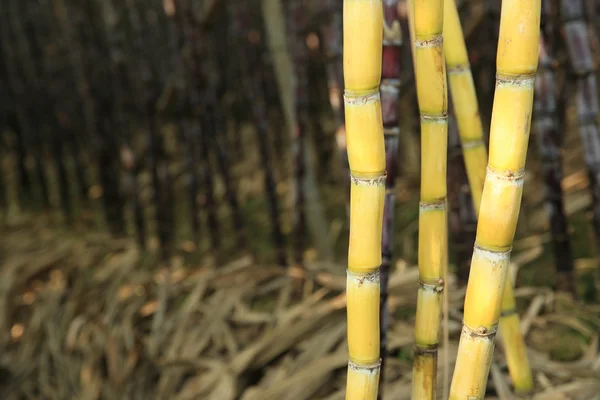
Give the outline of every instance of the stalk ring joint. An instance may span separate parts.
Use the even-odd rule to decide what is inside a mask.
[[[365,273],[363,272],[356,272],[349,269],[346,270],[347,276],[349,278],[357,280],[361,284],[367,282],[376,283],[380,283],[380,272],[378,266],[374,271],[370,271]]]
[[[443,43],[443,35],[441,34],[437,34],[436,36],[430,39],[420,40],[422,39],[415,39],[414,43],[416,48],[427,48],[438,47],[442,45]]]
[[[386,181],[387,176],[386,172],[385,174],[374,177],[362,177],[354,175],[351,172],[350,177],[351,183],[357,186],[384,186]]]
[[[356,363],[351,360],[349,360],[348,364],[348,368],[353,370],[357,372],[361,372],[371,374],[378,374],[381,364],[381,359],[379,359],[376,363],[366,364],[360,364]]]
[[[481,326],[475,328],[471,328],[463,322],[462,333],[473,338],[485,339],[489,340],[493,340],[497,332],[498,324],[494,324],[489,327]]]
[[[347,105],[355,105],[353,106],[376,103],[380,101],[380,97],[379,86],[371,91],[365,92],[357,92],[346,89],[344,91],[344,103]]]

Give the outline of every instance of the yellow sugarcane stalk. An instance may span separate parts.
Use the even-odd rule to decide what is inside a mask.
[[[483,130],[478,108],[478,104],[466,46],[455,0],[444,0],[444,23],[443,27],[444,49],[451,94],[461,142],[468,179],[471,190],[476,213],[479,214],[481,197],[485,176],[485,169],[487,162],[487,153],[483,138]]]
[[[483,399],[491,362],[512,245],[521,202],[524,170],[530,129],[534,84],[538,61],[538,50],[540,27],[540,0],[503,0],[502,5],[498,47],[496,89],[494,99],[490,137],[490,150],[486,177],[483,190],[474,252],[464,306],[464,321],[450,393],[450,400],[470,400]]]
[[[414,7],[412,19],[414,24],[414,51],[417,93],[421,118],[421,181],[419,227],[419,246],[418,257],[420,286],[418,292],[415,331],[415,352],[413,368],[412,399],[435,399],[437,359],[437,351],[440,334],[445,265],[447,261],[446,173],[447,143],[447,101],[446,70],[443,47],[443,17],[444,7],[443,0],[414,0]]]
[[[454,105],[468,178],[476,213],[479,214],[482,193],[485,176],[485,168],[487,161],[487,152],[483,140],[482,129],[475,89],[469,63],[467,50],[456,5],[455,0],[445,0],[444,17],[444,49],[450,85],[450,90]],[[533,387],[533,380],[525,348],[524,341],[519,329],[520,324],[519,317],[515,309],[515,301],[511,282],[507,282],[503,296],[501,316],[499,324],[510,375],[513,381],[516,391],[520,393],[529,392]]]
[[[525,394],[531,392],[534,387],[534,383],[532,373],[529,362],[523,336],[520,330],[520,319],[516,309],[516,303],[513,290],[513,283],[508,275],[506,282],[502,299],[502,306],[501,315],[499,323],[499,330],[504,348],[504,351],[509,371],[516,393],[521,394]]]
[[[343,0],[343,30],[344,40],[343,57],[345,90],[344,95],[348,156],[351,175],[350,223],[347,281],[347,308],[349,361],[346,392],[346,400],[375,400],[377,396],[380,365],[379,342],[379,307],[380,289],[379,268],[381,264],[381,245],[385,184],[385,152],[381,104],[379,90],[381,78],[383,27],[383,9],[381,0]]]

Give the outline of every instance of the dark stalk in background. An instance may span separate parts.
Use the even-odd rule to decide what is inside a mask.
[[[181,80],[180,84],[183,95],[181,102],[181,131],[185,148],[185,163],[188,176],[187,182],[188,198],[191,213],[190,220],[191,229],[195,245],[199,246],[201,225],[198,204],[199,183],[198,164],[198,155],[199,145],[198,141],[199,129],[197,121],[193,118],[194,110],[199,104],[199,94],[195,91],[194,76],[190,58],[183,55],[188,42],[188,33],[186,29],[186,14],[187,0],[175,0],[174,4],[175,8],[173,18],[175,19],[176,35],[176,44],[178,53],[177,57],[181,71]]]
[[[63,73],[63,66],[64,54],[61,54],[62,47],[51,38],[57,37],[56,25],[47,1],[42,0],[36,3],[29,3],[30,8],[29,13],[30,29],[32,33],[32,38],[37,44],[40,55],[42,90],[46,101],[40,105],[44,113],[44,128],[45,136],[52,139],[52,160],[57,170],[60,199],[60,204],[67,224],[71,225],[74,221],[73,201],[70,190],[70,184],[67,169],[67,154],[64,149],[67,135],[64,113],[65,106],[64,97],[65,88],[63,87],[66,77]]]
[[[569,240],[568,223],[564,211],[562,185],[561,145],[562,141],[561,134],[565,127],[559,120],[558,115],[565,111],[560,109],[557,97],[556,78],[554,71],[555,55],[556,10],[552,7],[553,3],[545,0],[542,5],[542,34],[540,40],[539,64],[535,87],[533,125],[534,129],[537,134],[537,141],[541,156],[543,174],[545,186],[545,199],[550,221],[550,228],[557,275],[557,289],[575,293],[574,278],[574,268]]]
[[[0,147],[4,152],[0,164],[9,151],[13,153],[15,157],[19,189],[19,204],[24,205],[27,200],[31,200],[33,196],[31,181],[26,166],[27,151],[25,147],[25,139],[18,121],[17,113],[15,109],[18,105],[16,94],[13,90],[17,83],[10,81],[9,65],[7,65],[10,61],[10,44],[6,45],[5,44],[7,31],[0,29],[0,37],[5,38],[5,40],[0,40],[0,74]],[[12,131],[14,139],[13,143],[8,144],[5,132]],[[9,201],[6,197],[7,193],[3,192],[1,201]],[[0,13],[0,25],[3,24],[2,19],[3,15]],[[7,183],[3,178],[2,183]],[[5,210],[8,211],[6,206]]]
[[[5,157],[8,152],[7,145],[5,137],[5,133],[7,129],[7,118],[10,101],[10,95],[6,86],[6,75],[2,63],[0,63],[0,212],[5,221],[8,212],[8,208],[6,184],[4,163]],[[0,58],[2,54],[2,44],[0,41]]]
[[[306,171],[305,160],[305,148],[306,144],[305,137],[308,124],[308,117],[309,108],[307,67],[308,59],[308,53],[306,45],[306,35],[307,17],[304,2],[300,0],[288,2],[287,8],[288,24],[288,32],[287,32],[289,48],[292,55],[295,74],[291,78],[293,82],[294,126],[291,141],[291,151],[294,167],[294,219],[294,262],[301,266],[303,262],[303,253],[307,243],[307,236],[305,206],[305,196],[303,182]]]
[[[378,399],[382,399],[385,382],[385,368],[387,356],[387,331],[389,326],[388,299],[388,289],[389,277],[393,262],[393,251],[394,213],[396,193],[395,189],[398,171],[397,157],[399,149],[399,137],[400,133],[399,116],[399,106],[401,62],[401,48],[403,41],[400,20],[398,13],[397,0],[383,0],[384,21],[382,74],[380,90],[386,157],[386,188],[383,220],[382,243],[382,264],[380,270],[380,353],[382,363],[380,373]]]
[[[220,225],[217,213],[217,204],[215,200],[214,188],[215,188],[213,173],[212,171],[210,137],[215,135],[214,118],[208,105],[204,103],[203,114],[200,118],[201,123],[200,138],[200,153],[202,158],[203,166],[201,170],[201,175],[203,186],[205,191],[204,196],[204,208],[207,213],[207,219],[212,249],[217,250],[221,247]]]
[[[89,206],[89,195],[91,183],[87,175],[89,165],[83,161],[86,148],[89,144],[90,136],[87,132],[89,127],[93,125],[93,116],[91,112],[94,108],[87,83],[87,77],[82,58],[82,52],[79,40],[76,39],[74,31],[73,14],[69,10],[65,1],[53,3],[56,20],[60,30],[60,35],[70,67],[64,74],[69,76],[68,82],[72,85],[69,98],[65,99],[66,105],[62,112],[62,118],[59,118],[62,128],[67,131],[67,139],[74,165],[79,197],[84,208]]]
[[[149,30],[147,5],[137,0],[131,0],[127,2],[129,21],[131,27],[135,53],[137,57],[136,63],[137,73],[140,78],[140,97],[145,120],[148,130],[148,146],[146,159],[151,173],[153,192],[153,201],[155,209],[156,229],[160,245],[160,256],[163,261],[167,261],[172,249],[173,229],[173,212],[171,178],[168,168],[163,139],[161,132],[156,109],[160,91],[158,80],[159,71],[153,63],[153,59],[149,52],[149,38],[146,34]]]
[[[40,203],[47,212],[50,208],[50,197],[44,167],[44,158],[46,138],[42,137],[39,127],[40,116],[38,110],[42,96],[30,94],[39,93],[41,86],[37,65],[34,61],[23,24],[25,17],[22,9],[23,3],[18,1],[11,1],[6,8],[6,25],[12,28],[7,36],[12,36],[12,45],[6,44],[5,46],[12,55],[7,61],[12,68],[10,80],[16,79],[13,91],[17,93],[19,124],[25,133],[27,138],[25,146],[30,149],[35,164],[34,169],[38,187],[40,191]],[[15,64],[10,63],[12,59]]]
[[[321,28],[320,35],[323,41],[322,46],[326,62],[326,70],[329,93],[329,98],[330,104],[335,116],[337,124],[335,135],[337,147],[344,177],[343,176],[346,207],[346,216],[349,217],[350,186],[348,176],[350,175],[346,144],[345,123],[345,118],[343,96],[343,90],[344,86],[343,79],[342,40],[343,33],[342,28],[343,16],[342,14],[343,6],[342,2],[335,0],[323,0],[323,6],[324,22]]]
[[[276,262],[282,265],[286,265],[285,243],[281,228],[279,212],[280,208],[276,190],[268,138],[268,119],[265,100],[260,83],[260,77],[262,66],[260,55],[260,36],[252,21],[248,21],[248,3],[228,5],[233,12],[232,19],[233,36],[237,41],[236,45],[238,52],[242,56],[238,66],[241,73],[241,84],[244,96],[251,109],[257,135],[261,160],[264,170],[264,184],[266,192],[272,229],[272,235],[276,253]]]
[[[81,39],[83,52],[82,57],[86,62],[85,69],[89,71],[87,80],[93,102],[93,115],[94,127],[93,148],[95,149],[99,180],[103,190],[102,198],[109,230],[114,236],[121,236],[125,234],[125,220],[123,198],[119,185],[119,178],[121,170],[118,142],[116,136],[115,112],[114,107],[114,79],[109,62],[111,54],[106,36],[102,9],[92,1],[83,2],[82,13],[82,18],[78,20],[78,35]]]
[[[227,26],[229,22],[227,9],[223,3],[214,11],[215,26],[213,27],[212,44],[216,61],[213,65],[213,74],[216,78],[216,83],[214,89],[215,94],[214,118],[216,134],[213,138],[218,168],[222,177],[225,187],[225,194],[232,213],[232,220],[235,233],[237,246],[243,248],[246,244],[246,235],[244,229],[244,221],[237,194],[237,184],[231,172],[231,159],[236,159],[234,150],[228,142],[227,121],[228,114],[226,105],[228,90],[228,70],[232,61],[229,49],[229,38],[227,32]],[[275,143],[276,152],[278,146],[283,145]],[[283,135],[277,135],[280,139]]]
[[[226,131],[225,118],[216,106],[213,110],[214,114],[215,134],[213,138],[218,168],[224,181],[226,198],[232,213],[232,218],[236,239],[236,245],[243,249],[246,243],[246,236],[244,230],[243,218],[237,196],[235,183],[230,172],[230,165],[228,154],[225,147],[224,138]]]
[[[598,116],[599,112],[597,79],[595,73],[595,66],[591,51],[587,25],[585,19],[583,0],[560,0],[560,11],[563,35],[570,63],[570,72],[575,76],[576,90],[576,101],[579,131],[584,151],[584,155],[588,170],[592,200],[591,210],[592,216],[592,222],[599,244],[600,242],[600,134],[598,124]]]
[[[211,158],[213,139],[216,135],[214,119],[214,98],[205,71],[205,63],[208,57],[207,50],[208,43],[207,37],[202,35],[202,31],[198,25],[192,7],[186,0],[180,2],[184,19],[187,23],[188,39],[188,45],[190,49],[189,80],[191,93],[191,104],[194,117],[200,124],[200,130],[197,132],[200,152],[202,160],[200,175],[204,191],[203,202],[203,208],[206,212],[208,227],[212,248],[216,250],[221,247],[221,239],[217,205],[214,192],[215,186]]]

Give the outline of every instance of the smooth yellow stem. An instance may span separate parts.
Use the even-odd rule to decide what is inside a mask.
[[[412,398],[416,400],[425,399],[436,399],[436,385],[437,351],[440,335],[445,264],[447,260],[446,172],[447,164],[447,97],[446,68],[442,33],[444,8],[442,0],[412,0],[409,8],[414,4],[414,9],[409,10],[410,21],[414,21],[414,27],[410,27],[414,39],[413,56],[415,63],[417,94],[421,118],[421,178],[419,232],[419,254],[418,258],[420,287],[418,293],[415,335],[416,344],[413,371]]]
[[[381,0],[343,0],[344,46],[343,56],[345,89],[344,96],[348,158],[351,174],[350,233],[348,255],[347,294],[348,337],[349,359],[346,392],[346,400],[375,400],[377,396],[380,364],[379,343],[380,339],[379,316],[381,246],[383,214],[385,191],[385,152],[381,104],[379,90],[381,77],[383,30],[383,9]]]
[[[379,87],[381,78],[383,28],[383,12],[381,0],[343,0],[343,60],[345,89],[357,92],[370,91]]]
[[[385,153],[383,129],[381,102],[379,92],[375,91],[369,95],[360,97],[350,102],[346,101],[345,107],[348,157],[351,172],[363,175],[379,175],[385,168]]]
[[[479,215],[480,203],[485,176],[485,167],[487,163],[487,154],[483,138],[483,130],[479,112],[475,89],[470,67],[467,50],[455,0],[444,0],[444,50],[455,114],[462,146],[467,174],[476,213]]]
[[[499,323],[499,330],[504,347],[504,351],[510,375],[516,392],[520,394],[530,393],[534,388],[534,383],[532,373],[529,362],[523,336],[520,331],[520,320],[517,312],[513,289],[513,284],[508,277],[504,289],[502,304],[502,311]]]
[[[503,0],[502,6],[497,61],[497,78],[492,115],[488,167],[482,197],[474,252],[464,305],[464,323],[459,345],[458,355],[450,392],[450,400],[475,400],[484,398],[504,291],[510,255],[521,201],[524,170],[531,120],[534,81],[537,68],[540,19],[540,0]]]
[[[351,187],[350,212],[351,210],[348,262],[348,267],[351,271],[367,273],[372,271],[380,266],[382,260],[381,253],[381,236],[382,226],[385,190],[384,181],[355,178],[353,176]]]

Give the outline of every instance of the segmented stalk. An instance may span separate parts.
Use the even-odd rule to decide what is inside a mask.
[[[584,11],[583,0],[560,0],[562,24],[571,70],[576,77],[576,99],[579,130],[584,151],[584,157],[587,165],[592,195],[592,225],[600,241],[600,133],[598,123],[599,108],[597,95],[598,91],[595,67],[591,52],[590,43]]]
[[[272,228],[272,235],[275,246],[277,262],[281,265],[286,265],[285,243],[281,228],[279,213],[279,201],[275,186],[275,179],[271,162],[271,153],[268,141],[268,123],[266,106],[260,85],[261,62],[256,44],[247,40],[239,40],[247,37],[240,32],[252,29],[251,22],[247,21],[248,6],[235,5],[238,7],[234,16],[233,31],[239,41],[239,48],[244,60],[239,65],[242,78],[241,80],[244,94],[250,106],[255,123],[260,155],[264,170],[264,182]]]
[[[560,112],[556,93],[554,67],[554,52],[555,20],[551,2],[542,2],[542,36],[540,42],[539,69],[536,81],[534,103],[534,125],[538,138],[538,145],[541,153],[543,174],[546,188],[546,203],[549,215],[552,244],[557,272],[557,286],[559,290],[574,291],[574,268],[569,241],[568,222],[564,212],[562,183],[561,146],[561,132],[563,128],[557,116]]]
[[[453,108],[453,103],[449,100],[448,146],[448,181],[449,227],[455,257],[456,271],[459,283],[466,285],[468,280],[471,257],[474,244],[477,221],[472,197],[466,172],[461,144]]]
[[[296,263],[301,265],[303,261],[303,255],[306,244],[306,231],[305,196],[303,182],[306,170],[305,161],[305,136],[309,118],[308,109],[309,104],[307,67],[308,59],[305,34],[306,26],[306,12],[303,0],[290,1],[288,7],[288,45],[292,53],[294,64],[293,89],[294,97],[293,101],[294,109],[293,115],[292,154],[294,161],[295,202],[294,209],[294,232],[295,236],[294,257]]]
[[[476,215],[479,213],[482,192],[485,175],[485,166],[487,162],[487,152],[483,140],[482,127],[474,85],[469,64],[468,55],[457,8],[454,0],[445,0],[444,28],[445,52],[452,97],[460,135],[463,154]],[[503,307],[499,325],[504,328],[502,336],[511,375],[517,391],[526,392],[532,389],[533,385],[532,376],[524,346],[524,341],[519,329],[519,318],[514,307],[514,298],[511,285],[507,285],[503,299]]]
[[[351,181],[350,200],[350,229],[347,278],[347,304],[349,361],[346,394],[346,400],[373,400],[377,397],[380,366],[380,346],[379,313],[380,279],[379,271],[382,261],[381,247],[385,186],[385,151],[380,91],[382,63],[383,27],[382,0],[343,0],[343,57],[345,89],[344,98],[347,145]]]
[[[443,47],[443,23],[444,5],[443,0],[414,0],[414,54],[416,70],[416,82],[421,124],[421,176],[418,261],[420,286],[418,292],[415,331],[415,353],[413,367],[412,399],[436,399],[436,386],[437,354],[441,325],[442,303],[444,284],[444,273],[447,263],[447,221],[446,208],[447,130],[448,126],[447,105],[446,67]]]
[[[521,202],[524,171],[533,103],[533,91],[538,59],[538,50],[540,31],[540,0],[504,0],[502,6],[498,50],[496,86],[490,136],[490,148],[487,172],[482,197],[474,252],[464,306],[464,322],[460,340],[455,370],[450,391],[450,400],[480,399],[484,398],[504,292],[509,260]]]
[[[340,157],[342,170],[346,176],[349,171],[346,141],[345,116],[343,102],[343,65],[342,58],[343,46],[342,42],[343,26],[343,5],[337,0],[323,0],[323,6],[324,10],[327,14],[326,21],[321,30],[326,61],[326,70],[329,93],[329,99],[331,107],[336,117],[338,124],[335,134],[337,149]],[[344,180],[344,185],[347,216],[349,216],[349,181]]]
[[[444,51],[451,94],[458,127],[466,170],[476,213],[479,213],[481,197],[485,175],[485,166],[487,162],[487,153],[483,139],[483,131],[473,79],[471,72],[466,46],[455,0],[444,0]]]
[[[382,398],[384,383],[385,362],[387,354],[388,305],[388,282],[393,260],[393,243],[394,221],[395,192],[398,164],[397,159],[400,129],[399,124],[399,104],[402,34],[398,12],[398,0],[383,0],[383,29],[382,80],[380,88],[387,172],[383,222],[382,247],[382,262],[380,272],[380,345],[381,366],[379,386],[379,399]]]

